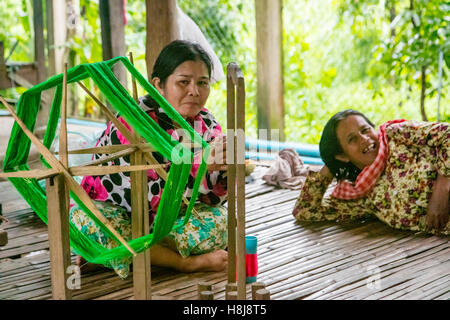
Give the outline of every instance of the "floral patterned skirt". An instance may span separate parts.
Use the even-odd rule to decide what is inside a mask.
[[[183,257],[187,257],[191,255],[198,255],[226,248],[228,235],[227,230],[227,211],[225,207],[221,206],[212,207],[202,203],[199,203],[194,206],[195,212],[193,211],[190,218],[187,223],[183,226],[171,231],[166,238],[161,241],[160,245],[166,246],[179,253]],[[99,227],[78,205],[74,204],[70,211],[70,220],[84,235],[108,249],[112,249],[118,245],[116,240],[112,238]],[[106,202],[94,201],[96,206],[108,221],[121,235],[127,241],[131,240],[131,220],[124,208],[116,206]],[[106,267],[112,268],[123,280],[129,275],[130,265],[132,262],[132,257],[122,258],[123,259],[112,260]],[[184,215],[180,215],[177,219],[176,224],[181,223],[184,219]]]

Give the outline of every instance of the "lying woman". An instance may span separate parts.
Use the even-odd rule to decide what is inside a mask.
[[[434,123],[400,120],[390,121],[384,124],[376,131],[372,122],[359,112],[351,109],[337,113],[329,120],[323,131],[319,146],[321,156],[325,164],[319,172],[310,172],[294,207],[293,214],[298,221],[338,220],[343,221],[360,218],[366,218],[374,215],[383,222],[396,229],[427,232],[433,234],[450,235],[449,208],[450,184],[450,125],[446,123]],[[329,187],[330,197],[323,197]],[[335,186],[330,186],[334,178],[338,181]]]
[[[198,203],[194,207],[196,213],[192,214],[187,224],[173,231],[160,243],[151,247],[151,264],[175,269],[183,272],[206,271],[221,271],[227,267],[227,254],[225,250],[227,243],[227,211],[222,205],[227,196],[225,171],[208,171],[199,189]],[[155,62],[151,82],[163,97],[167,100],[204,140],[212,145],[210,159],[217,160],[218,164],[225,163],[226,143],[219,124],[211,113],[204,107],[209,96],[212,63],[208,55],[199,45],[185,41],[174,41],[164,48]],[[126,172],[99,176],[88,176],[83,178],[81,185],[95,202],[97,206],[113,226],[126,240],[131,240],[131,195],[130,174]],[[70,211],[70,219],[81,231],[108,248],[117,247],[117,242],[101,230],[82,210],[75,206]],[[178,126],[150,96],[145,96],[139,99],[139,104],[156,123],[174,138],[181,142],[184,136],[182,131],[177,130]],[[155,219],[165,182],[153,169],[147,172],[148,182],[149,219],[151,224]],[[129,143],[111,121],[98,140],[97,146],[102,146]],[[131,258],[114,261],[108,266],[114,268],[120,277],[124,278],[128,275]],[[186,190],[184,195],[189,199],[200,161],[196,160],[193,165]],[[129,155],[114,161],[110,165],[129,165]],[[169,161],[156,152],[152,154],[160,163],[170,165]],[[183,214],[184,206],[176,223],[180,223],[184,218]],[[128,126],[123,118],[118,115],[118,120]],[[101,156],[94,155],[94,160]]]

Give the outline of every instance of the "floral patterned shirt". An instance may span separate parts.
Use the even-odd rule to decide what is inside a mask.
[[[360,218],[365,218],[374,215],[393,228],[450,235],[450,221],[443,230],[428,230],[425,222],[428,204],[432,194],[433,186],[438,174],[450,178],[450,125],[446,123],[435,123],[411,121],[407,121],[389,126],[386,130],[389,148],[389,154],[385,169],[372,190],[365,197],[352,200],[341,200],[328,195],[333,188],[332,179],[311,171],[308,176],[294,207],[293,214],[297,220],[310,220],[314,221],[327,220],[336,220],[343,221]]]
[[[129,171],[120,173],[96,176],[85,176],[80,184],[93,200],[111,202],[126,209],[129,214],[131,210],[131,188]],[[227,193],[227,183],[225,171],[207,171],[205,177],[200,185],[198,198],[200,202],[210,205],[219,205],[225,201]],[[163,110],[146,96],[139,99],[139,104],[148,115],[176,140],[181,142],[183,138],[182,131],[178,131],[176,125]],[[197,133],[208,143],[217,137],[222,136],[221,126],[207,109],[203,108],[195,118],[188,121]],[[148,182],[148,195],[150,219],[150,224],[156,214],[161,197],[165,182],[154,170],[147,170]],[[123,136],[113,123],[109,122],[107,127],[98,140],[96,146],[101,146],[121,144],[129,144],[128,140]],[[201,159],[194,159],[186,190],[184,195],[189,199],[191,195],[194,182]],[[104,164],[105,165],[130,165],[130,157],[126,156]],[[168,164],[165,171],[169,171],[170,161],[157,152],[152,152],[153,157],[161,164]],[[131,130],[130,126],[119,115],[118,120]],[[98,160],[102,156],[95,153],[93,160]]]

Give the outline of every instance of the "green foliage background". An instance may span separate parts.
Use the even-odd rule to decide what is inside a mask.
[[[442,49],[448,58],[450,46],[449,16],[450,3],[439,0],[415,0],[416,8],[421,15],[414,17],[414,12],[406,10],[411,1],[397,0],[363,0],[359,1],[341,0],[283,0],[283,32],[286,140],[318,144],[323,126],[333,114],[346,108],[353,108],[362,111],[377,124],[395,118],[421,119],[419,106],[420,98],[417,70],[425,60],[428,66],[425,108],[430,121],[436,121],[438,79],[437,74],[438,52]],[[178,0],[179,7],[197,23],[213,46],[225,69],[228,62],[236,61],[243,70],[246,82],[246,117],[247,135],[256,137],[257,126],[256,85],[256,43],[254,11],[254,1],[242,0]],[[3,9],[0,13],[0,40],[5,41],[5,56],[18,39],[19,43],[10,59],[16,61],[33,61],[33,43],[30,24],[31,0],[2,0]],[[80,0],[82,14],[79,20],[81,31],[69,38],[66,45],[77,55],[79,63],[102,61],[101,48],[100,19],[98,13],[98,0]],[[126,50],[134,52],[136,67],[144,74],[148,73],[145,66],[145,0],[127,0]],[[221,123],[226,124],[226,84],[224,80],[213,85],[207,107],[213,112]],[[444,75],[440,111],[441,121],[450,122],[448,67],[444,63]],[[390,23],[386,7],[393,4],[397,11],[396,38],[390,38]],[[414,30],[408,24],[412,19],[418,19],[423,24]],[[20,91],[1,91],[2,95],[16,96],[20,95]]]

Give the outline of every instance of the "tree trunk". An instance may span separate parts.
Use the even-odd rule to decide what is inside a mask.
[[[426,66],[422,66],[421,73],[421,90],[420,105],[420,109],[423,121],[428,121],[425,110],[425,100],[426,80]]]

